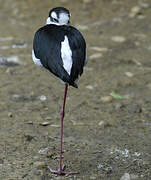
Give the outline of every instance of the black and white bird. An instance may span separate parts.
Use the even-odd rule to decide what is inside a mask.
[[[84,66],[87,62],[86,53],[86,43],[81,33],[77,29],[70,25],[70,18],[71,14],[66,8],[62,7],[57,7],[52,9],[49,13],[49,17],[47,18],[46,25],[40,28],[35,34],[33,44],[32,56],[34,63],[38,66],[46,68],[49,71],[59,78],[65,83],[65,87],[63,103],[61,112],[60,117],[61,115],[60,141],[60,153],[59,168],[57,171],[51,169],[48,165],[48,167],[52,173],[64,175],[67,174],[73,174],[73,172],[64,172],[65,167],[62,163],[62,152],[63,130],[63,121],[65,108],[66,96],[67,96],[68,84],[78,89],[77,82],[78,78],[82,75]]]

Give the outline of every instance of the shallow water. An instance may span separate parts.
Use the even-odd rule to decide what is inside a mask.
[[[28,0],[24,1],[16,0],[0,0],[0,78],[1,76],[0,86],[0,179],[5,180],[9,180],[24,179],[29,180],[33,179],[37,180],[56,179],[111,179],[116,180],[127,175],[132,179],[150,179],[151,173],[150,150],[151,134],[151,82],[150,78],[151,70],[151,27],[150,23],[151,11],[151,2],[148,0],[127,0],[123,1],[111,0],[71,0],[53,1]],[[87,42],[88,55],[89,61],[82,76],[79,81],[79,89],[70,88],[69,90],[66,108],[66,114],[64,122],[64,163],[67,164],[67,169],[80,172],[77,176],[59,177],[51,174],[44,164],[48,162],[52,168],[57,168],[58,164],[59,142],[59,114],[61,106],[64,86],[60,81],[48,73],[36,67],[33,63],[31,57],[32,42],[35,31],[45,23],[49,10],[56,6],[63,6],[70,9],[72,15],[71,22],[75,26],[82,32]]]

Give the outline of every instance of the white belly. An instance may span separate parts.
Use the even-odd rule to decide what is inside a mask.
[[[33,61],[35,64],[36,65],[40,67],[44,67],[43,66],[41,63],[40,59],[36,58],[34,51],[33,49],[32,52],[32,57]]]
[[[72,66],[72,52],[70,48],[69,43],[67,36],[65,36],[65,38],[63,42],[61,42],[61,57],[63,61],[63,66],[67,73],[70,75]]]

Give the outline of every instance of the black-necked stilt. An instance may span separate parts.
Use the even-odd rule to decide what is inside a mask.
[[[64,172],[64,166],[62,166],[62,151],[63,129],[63,121],[65,109],[66,95],[67,95],[68,85],[70,85],[76,88],[78,87],[76,82],[79,76],[81,76],[83,72],[83,68],[86,63],[86,44],[84,39],[81,33],[75,28],[69,25],[70,21],[70,17],[71,15],[67,9],[63,7],[57,7],[52,9],[49,13],[49,17],[47,18],[46,25],[40,28],[35,34],[33,44],[32,57],[35,64],[45,68],[62,80],[65,84],[64,96],[62,108],[60,116],[61,116],[61,120],[60,137],[61,141],[60,144],[60,153],[59,168],[57,171],[53,170],[48,166],[51,172],[57,174],[73,174],[73,172]]]

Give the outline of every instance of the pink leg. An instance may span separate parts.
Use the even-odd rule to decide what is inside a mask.
[[[62,106],[61,115],[60,113],[61,118],[61,122],[60,135],[60,155],[59,164],[59,168],[58,170],[54,170],[50,168],[48,164],[47,165],[48,169],[52,172],[51,173],[62,175],[70,174],[68,175],[73,174],[77,174],[77,172],[66,172],[64,171],[65,167],[66,166],[62,165],[62,152],[63,136],[63,121],[65,113],[65,107],[67,92],[68,88],[68,84],[67,83],[65,84],[64,97]]]

